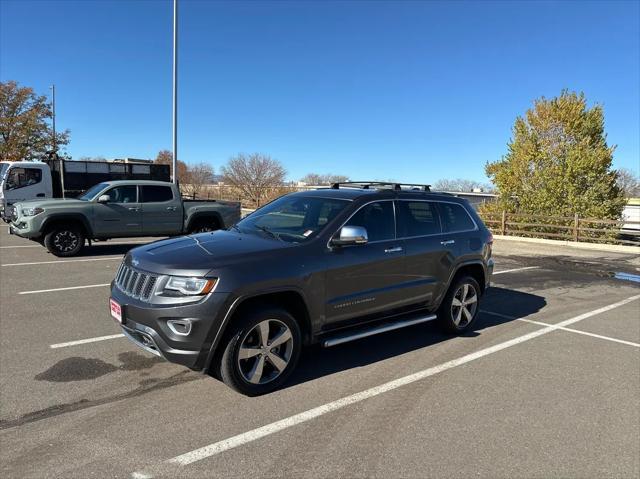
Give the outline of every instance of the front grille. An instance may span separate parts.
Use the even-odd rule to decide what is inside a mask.
[[[116,275],[115,281],[116,285],[122,292],[131,297],[145,301],[149,301],[158,277],[148,273],[136,270],[123,262],[120,267]]]

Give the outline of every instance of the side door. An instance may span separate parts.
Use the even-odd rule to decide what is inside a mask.
[[[101,194],[109,196],[109,202],[103,203],[95,202],[93,222],[94,234],[97,236],[110,238],[115,237],[142,236],[142,217],[140,204],[138,200],[138,187],[135,185],[121,185],[110,188]]]
[[[403,242],[396,239],[395,230],[395,216],[393,200],[382,200],[363,205],[344,225],[349,226],[361,226],[367,229],[368,239],[367,244],[330,248],[326,252],[325,301],[325,330],[345,325],[355,318],[377,313],[400,306],[405,302],[404,284],[408,279],[404,267],[404,253]],[[339,229],[335,234],[339,236]]]
[[[155,185],[140,185],[142,212],[142,226],[143,234],[151,236],[156,235],[175,235],[182,233],[183,219],[183,208],[181,198],[174,198],[174,191],[171,186]]]
[[[4,184],[4,199],[10,204],[22,201],[40,198],[51,197],[52,195],[50,181],[46,181],[48,172],[43,171],[47,166],[43,163],[42,166],[24,167],[11,167],[6,177]]]
[[[466,210],[463,206],[458,203],[439,201],[438,206],[443,227],[443,239],[454,249],[457,259],[467,259],[465,256],[476,253],[476,257],[481,252],[483,244],[481,237],[481,233],[475,221]]]
[[[431,201],[401,199],[396,202],[398,236],[404,240],[405,248],[405,263],[406,271],[413,279],[412,284],[405,289],[408,301],[415,305],[430,306],[435,302],[443,291],[456,258],[455,243],[449,241],[443,234],[441,221],[437,204]]]

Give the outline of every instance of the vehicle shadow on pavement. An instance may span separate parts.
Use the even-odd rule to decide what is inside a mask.
[[[119,255],[123,255],[135,247],[143,246],[148,243],[115,244],[110,244],[107,242],[99,242],[95,243],[92,243],[92,246],[85,246],[80,253],[74,257],[87,257],[100,256]]]
[[[326,349],[316,346],[303,351],[299,364],[284,388],[316,379],[327,375],[354,368],[365,366],[413,351],[449,340],[457,336],[442,331],[437,322],[430,322],[385,333]],[[472,330],[462,335],[464,337],[480,337],[490,328],[535,314],[547,305],[545,298],[536,295],[498,287],[491,287],[481,302],[481,309],[489,310],[507,315],[508,317],[479,313]]]

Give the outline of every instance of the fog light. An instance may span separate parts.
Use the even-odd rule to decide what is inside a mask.
[[[190,334],[191,330],[192,324],[191,320],[187,319],[181,319],[177,320],[168,320],[167,323],[170,329],[176,334],[182,336],[186,336]]]

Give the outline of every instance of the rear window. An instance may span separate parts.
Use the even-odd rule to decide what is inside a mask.
[[[162,202],[169,201],[173,199],[173,193],[171,187],[166,186],[150,185],[142,185],[142,201],[146,203],[151,202]]]
[[[456,232],[473,230],[475,228],[475,224],[465,209],[461,205],[450,203],[439,203],[442,223],[444,232]]]
[[[441,233],[440,222],[434,202],[418,201],[397,201],[398,212],[397,219],[398,237],[408,237],[429,235]]]

